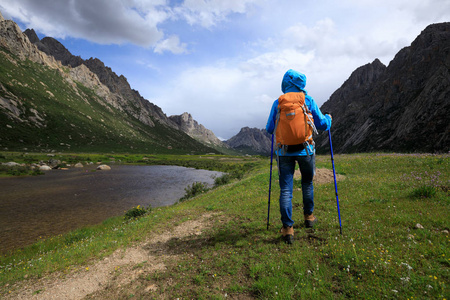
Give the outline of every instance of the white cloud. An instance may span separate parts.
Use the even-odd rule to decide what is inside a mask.
[[[159,9],[155,6],[146,5],[146,11],[142,10],[142,3],[132,1],[110,0],[83,1],[69,0],[59,1],[47,0],[0,0],[1,7],[7,14],[17,18],[29,27],[33,28],[37,31],[56,38],[64,38],[68,36],[78,38],[82,38],[99,44],[115,44],[130,43],[147,47],[155,44],[163,35],[157,27],[158,24],[169,18],[170,14],[163,9]]]
[[[183,4],[179,7],[175,8],[175,11],[180,17],[185,19],[191,25],[198,24],[204,27],[209,28],[225,20],[229,14],[236,13],[244,14],[250,5],[257,2],[256,0],[229,0],[225,1],[221,0],[185,0]]]
[[[180,43],[179,37],[174,35],[173,35],[168,38],[157,43],[154,49],[154,52],[161,54],[166,51],[176,54],[188,53],[187,52],[186,46],[187,47],[186,43]]]

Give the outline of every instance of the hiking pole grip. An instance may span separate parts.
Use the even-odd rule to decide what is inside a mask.
[[[335,190],[336,199],[337,205],[338,217],[339,219],[340,233],[342,236],[342,227],[340,211],[339,202],[338,192],[337,185],[336,174],[334,162],[334,158],[333,151],[331,135],[331,130],[328,130],[329,136],[330,149],[331,155],[331,159],[333,171],[334,180]]]
[[[270,207],[271,187],[272,177],[272,173],[273,155],[273,148],[274,140],[274,136],[272,133],[271,142],[271,153],[270,168],[270,172],[269,187],[268,202],[268,206],[267,223],[267,230],[269,229],[269,225]]]

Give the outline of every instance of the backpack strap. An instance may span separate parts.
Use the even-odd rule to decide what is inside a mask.
[[[286,150],[285,146],[287,145],[282,145],[281,143],[277,143],[276,146],[276,151],[277,157],[279,156],[279,152],[278,150],[282,151],[282,155],[284,155],[286,154]],[[274,131],[274,136],[276,142],[276,136],[277,128],[279,123],[281,111],[279,107],[277,109],[276,121]]]

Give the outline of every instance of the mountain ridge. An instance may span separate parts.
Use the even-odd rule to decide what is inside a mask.
[[[333,118],[332,130],[333,134],[333,147],[337,153],[367,152],[378,151],[423,152],[448,152],[450,141],[450,70],[450,23],[440,23],[427,26],[415,40],[407,47],[401,49],[387,67],[383,66],[378,60],[356,69],[338,90],[322,105],[321,110],[332,114]],[[322,134],[315,139],[319,150],[327,145],[327,134]]]
[[[160,107],[143,98],[138,91],[131,88],[125,76],[116,74],[111,68],[106,66],[100,59],[92,57],[86,60],[72,54],[65,46],[55,39],[50,37],[44,37],[41,41],[33,29],[27,29],[24,32],[35,45],[42,51],[48,55],[52,56],[66,66],[70,66],[74,68],[84,64],[88,69],[98,76],[99,80],[111,90],[111,92],[119,94],[137,104],[140,109],[140,114],[134,116],[141,121],[151,126],[154,126],[147,114],[155,118],[162,123],[182,131],[195,139],[208,146],[224,146],[211,130],[207,129],[196,121],[192,120],[196,124],[195,129],[190,127],[181,121],[191,122],[191,118],[184,118],[182,113],[179,118],[175,117],[167,117]],[[129,108],[126,104],[123,109]],[[136,112],[132,108],[130,112]]]
[[[64,151],[136,151],[184,153],[198,152],[203,153],[217,152],[212,148],[204,145],[193,139],[183,132],[164,114],[160,108],[141,97],[137,91],[131,89],[125,77],[117,75],[99,60],[93,58],[86,64],[64,66],[59,60],[39,50],[37,46],[29,41],[28,35],[36,44],[53,45],[63,56],[73,57],[63,45],[51,38],[39,40],[32,29],[23,34],[15,22],[5,19],[0,16],[0,146],[5,150]]]

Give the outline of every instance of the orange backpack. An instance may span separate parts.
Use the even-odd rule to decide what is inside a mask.
[[[276,119],[275,132],[277,148],[286,150],[288,152],[296,151],[305,148],[309,144],[314,144],[312,137],[313,133],[317,133],[312,115],[305,103],[305,95],[302,91],[298,93],[292,92],[280,96],[278,100],[278,110]]]

